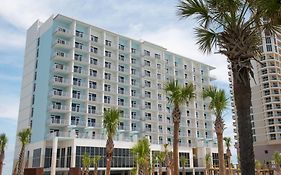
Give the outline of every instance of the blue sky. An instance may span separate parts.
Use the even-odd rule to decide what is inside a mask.
[[[162,46],[169,50],[185,56],[211,65],[217,68],[211,73],[216,76],[217,80],[215,84],[220,87],[225,89],[229,92],[228,86],[227,63],[225,58],[220,55],[205,55],[200,52],[195,44],[195,40],[193,32],[194,24],[196,24],[196,20],[180,20],[176,13],[177,0],[125,0],[121,1],[115,0],[75,0],[42,0],[38,1],[32,0],[5,0],[1,2],[0,11],[0,75],[0,113],[0,133],[6,133],[9,138],[3,175],[11,174],[12,168],[13,148],[14,150],[16,125],[19,102],[22,71],[23,65],[26,29],[30,26],[38,19],[44,21],[53,14],[59,13],[120,34],[136,39],[143,39]],[[225,114],[225,120],[227,128],[224,134],[233,138],[231,113],[229,109]]]

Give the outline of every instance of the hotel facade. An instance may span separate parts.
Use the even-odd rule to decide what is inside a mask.
[[[164,87],[166,81],[176,79],[180,84],[193,83],[196,90],[196,98],[181,107],[181,118],[179,151],[180,156],[185,156],[188,160],[186,167],[188,174],[198,174],[204,171],[205,164],[204,157],[208,152],[213,156],[213,165],[218,163],[216,143],[214,139],[213,118],[208,106],[209,101],[202,99],[202,89],[209,86],[213,79],[210,75],[210,71],[215,68],[210,66],[168,51],[164,48],[146,41],[140,41],[125,37],[62,15],[52,16],[45,22],[36,21],[27,31],[24,66],[19,113],[17,132],[25,128],[31,128],[32,132],[31,141],[26,150],[25,161],[26,167],[44,167],[44,173],[53,175],[58,174],[66,174],[70,167],[81,167],[82,155],[86,152],[92,155],[101,155],[102,159],[99,163],[99,170],[105,170],[105,158],[106,133],[102,123],[104,110],[113,107],[120,109],[121,113],[118,131],[114,139],[115,146],[112,164],[112,174],[128,174],[135,165],[130,149],[139,139],[146,137],[150,139],[152,152],[163,150],[163,144],[169,144],[171,150],[173,138],[172,106],[168,103]],[[15,161],[16,161],[20,146],[18,140],[16,144]]]

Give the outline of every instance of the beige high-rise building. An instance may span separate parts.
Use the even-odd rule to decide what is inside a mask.
[[[268,32],[263,32],[262,35],[262,44],[260,47],[262,53],[257,59],[261,62],[254,61],[252,62],[255,78],[255,82],[253,79],[251,82],[252,98],[252,104],[251,113],[254,143],[255,159],[259,160],[264,163],[268,162],[272,160],[272,156],[275,151],[281,151],[281,105],[280,101],[281,95],[280,96],[281,80],[281,34],[274,34],[272,35]],[[232,103],[233,111],[234,127],[235,127],[234,131],[236,134],[235,139],[238,140],[238,136],[235,109],[234,103]],[[231,76],[231,72],[229,75]]]

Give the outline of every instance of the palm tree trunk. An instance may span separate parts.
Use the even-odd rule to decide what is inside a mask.
[[[21,148],[19,156],[18,165],[17,170],[18,168],[17,173],[17,175],[22,175],[23,174],[22,170],[23,172],[22,168],[23,170],[24,153],[25,151],[25,145],[23,144]]]
[[[232,63],[233,78],[234,92],[235,103],[237,111],[238,121],[239,144],[240,150],[239,157],[240,155],[241,174],[244,175],[255,175],[255,164],[253,147],[253,143],[252,128],[250,115],[251,99],[251,93],[250,80],[248,71],[243,68],[240,70],[238,69],[242,68],[237,64],[239,63]],[[239,70],[242,73],[238,74]]]
[[[182,174],[185,175],[186,175],[185,168],[183,164]]]
[[[219,165],[219,173],[220,175],[224,175],[225,174],[225,170],[224,172],[225,168],[224,169],[225,165],[224,156],[223,141],[223,134],[221,133],[216,133],[217,135],[218,145],[218,149]]]
[[[0,155],[0,175],[2,175],[3,164],[4,162],[5,153],[3,150]]]
[[[95,164],[94,173],[94,175],[98,175],[98,166],[99,165]]]
[[[172,115],[173,115],[174,130],[173,135],[174,135],[173,144],[173,174],[178,175],[179,173],[179,157],[178,153],[179,153],[178,149],[179,135],[179,130],[180,116],[181,114],[180,109],[178,105],[175,105]]]
[[[159,175],[162,175],[162,163],[159,163]]]
[[[106,175],[110,175],[110,172],[112,157],[114,147],[113,140],[111,137],[108,137],[106,145]]]
[[[231,163],[231,152],[228,146],[227,151],[227,157],[228,167],[228,171],[227,175],[229,174],[230,175],[233,173],[230,171],[232,171],[231,168],[232,168]]]

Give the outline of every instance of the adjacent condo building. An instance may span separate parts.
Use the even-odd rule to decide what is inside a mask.
[[[102,123],[104,110],[115,107],[121,110],[121,118],[117,133],[114,139],[115,146],[112,167],[112,174],[127,174],[135,164],[130,149],[140,138],[147,137],[151,143],[152,154],[156,151],[163,150],[163,144],[172,144],[173,140],[172,107],[168,102],[164,89],[164,85],[168,80],[177,79],[181,85],[192,82],[196,90],[196,98],[181,108],[180,149],[180,156],[185,156],[188,160],[187,169],[189,173],[202,172],[205,166],[204,157],[207,152],[213,155],[213,164],[218,164],[213,129],[213,120],[211,112],[208,108],[208,100],[202,100],[202,89],[210,85],[212,79],[210,73],[213,67],[190,59],[168,51],[163,47],[144,41],[140,41],[116,34],[71,18],[60,15],[50,17],[44,24],[37,20],[28,30],[26,42],[23,78],[17,131],[30,127],[32,131],[31,141],[26,150],[26,167],[44,167],[45,174],[67,174],[69,167],[81,167],[82,155],[86,152],[91,155],[102,155],[99,165],[100,171],[105,169],[105,155],[106,133]],[[15,160],[17,159],[20,143],[16,144]]]
[[[260,46],[261,54],[256,59],[260,62],[252,61],[255,80],[251,80],[252,100],[251,116],[254,144],[255,158],[260,161],[264,163],[269,162],[273,159],[272,156],[275,151],[281,151],[281,82],[281,34],[272,34],[269,32],[264,32],[261,34],[262,38],[262,45]],[[234,124],[236,127],[234,130],[237,134],[234,138],[238,139],[237,122],[236,124],[235,106],[233,102],[233,117],[235,121]]]

